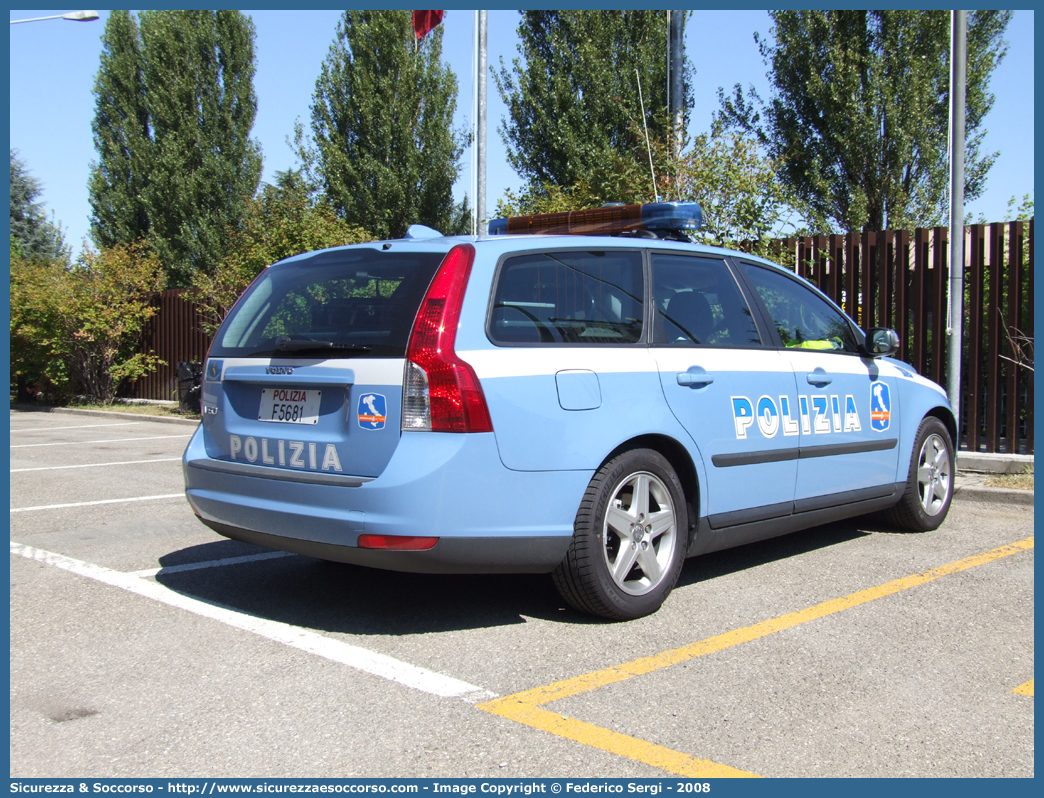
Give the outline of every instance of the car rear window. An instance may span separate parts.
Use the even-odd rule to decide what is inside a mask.
[[[498,276],[488,330],[493,343],[522,345],[565,344],[630,344],[640,340],[643,328],[644,285],[641,253],[637,251],[560,251],[530,253],[505,260]]]
[[[270,266],[250,287],[218,330],[210,355],[226,357],[291,357],[339,356],[404,357],[414,318],[426,290],[443,257],[443,253],[396,253],[367,248],[321,252],[315,256]]]

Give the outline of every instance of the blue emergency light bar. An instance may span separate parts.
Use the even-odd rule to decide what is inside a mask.
[[[571,235],[612,235],[638,230],[663,231],[694,231],[699,229],[702,223],[702,210],[696,202],[666,202],[637,205],[611,205],[595,209],[504,218],[491,220],[488,229],[490,235],[517,234]]]

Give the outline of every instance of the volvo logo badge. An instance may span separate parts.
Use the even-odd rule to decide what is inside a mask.
[[[270,366],[266,368],[266,374],[283,374],[290,375],[294,372],[294,367],[284,366]]]

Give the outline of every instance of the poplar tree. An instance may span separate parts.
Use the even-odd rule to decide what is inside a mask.
[[[239,227],[247,201],[254,195],[260,181],[262,160],[259,145],[249,137],[255,116],[253,22],[238,11],[143,11],[137,24],[127,12],[113,12],[106,26],[101,63],[95,86],[96,110],[93,128],[99,159],[92,170],[89,187],[92,210],[92,233],[100,247],[131,243],[143,236],[161,259],[170,286],[186,286],[196,271],[210,272],[228,252],[228,232]]]
[[[766,104],[751,88],[745,97],[738,83],[729,96],[718,90],[722,105],[718,122],[756,134],[779,166],[779,175],[804,205],[811,225],[822,232],[938,225],[947,216],[950,11],[770,11],[774,24],[769,40],[755,36],[767,65],[772,94]],[[973,11],[968,14],[965,179],[965,200],[972,201],[983,193],[988,171],[999,153],[983,152],[983,121],[995,99],[988,89],[990,76],[1007,51],[1003,36],[1011,11]]]
[[[99,247],[106,248],[121,244],[130,244],[149,234],[149,218],[145,198],[150,168],[151,140],[139,33],[136,21],[127,11],[115,10],[110,13],[102,38],[103,49],[94,89],[95,101],[95,116],[92,123],[94,142],[99,158],[92,166],[88,189],[92,212],[90,228],[93,239]]]
[[[299,128],[298,146],[310,178],[320,187],[327,201],[348,224],[362,227],[379,238],[401,237],[411,223],[421,223],[445,232],[461,232],[463,206],[454,206],[452,188],[460,170],[459,161],[467,138],[452,128],[458,85],[454,74],[442,61],[442,28],[438,26],[418,42],[413,31],[410,11],[371,11],[347,10],[339,22],[334,39],[317,80],[311,108],[311,143],[306,143]]]
[[[60,227],[48,220],[42,206],[38,199],[42,194],[41,184],[29,171],[26,165],[12,148],[10,152],[10,242],[13,256],[34,260],[53,260],[68,261],[69,251]]]
[[[642,104],[651,140],[666,140],[670,125],[667,92],[667,59],[668,19],[663,11],[560,11],[522,11],[518,29],[520,57],[513,59],[510,69],[502,61],[493,76],[509,114],[498,129],[508,148],[508,162],[533,190],[541,191],[545,183],[560,187],[571,186],[619,154],[638,161],[645,156]],[[685,94],[681,104],[686,115],[691,107],[688,88],[691,69],[686,67]]]

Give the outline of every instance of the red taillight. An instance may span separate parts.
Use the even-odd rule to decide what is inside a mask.
[[[446,432],[493,432],[487,405],[478,378],[471,366],[455,355],[454,345],[464,295],[476,251],[470,243],[454,246],[442,262],[420,306],[411,335],[406,359],[421,369],[426,377],[430,414],[430,430]]]
[[[427,550],[433,548],[440,538],[434,537],[404,536],[364,534],[358,537],[358,544],[360,548],[389,550]]]

